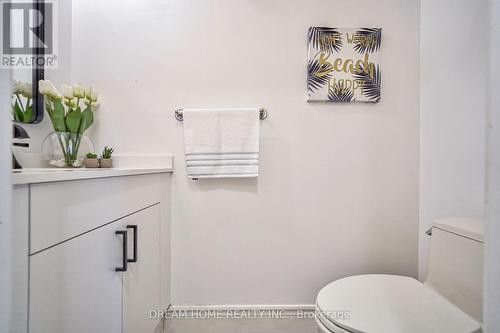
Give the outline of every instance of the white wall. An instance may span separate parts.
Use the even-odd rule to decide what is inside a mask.
[[[10,275],[11,269],[11,214],[11,182],[10,178],[11,174],[11,153],[12,125],[10,121],[10,112],[5,112],[5,110],[10,110],[11,72],[2,68],[0,71],[0,108],[3,112],[0,112],[0,269],[0,333],[6,333],[11,321],[11,290],[12,276]]]
[[[118,154],[140,154],[171,153],[175,154],[175,173],[173,179],[172,264],[172,296],[174,304],[290,304],[313,303],[318,290],[327,283],[350,274],[381,272],[417,276],[419,105],[419,1],[354,1],[346,0],[284,1],[216,0],[206,1],[170,0],[127,1],[73,0],[72,80],[94,85],[100,91],[102,104],[93,131],[97,144],[115,146]],[[376,105],[364,104],[338,105],[306,102],[306,32],[310,25],[347,26],[379,26],[383,28],[382,72],[383,76],[382,101]],[[187,181],[184,169],[182,125],[173,118],[173,111],[179,107],[220,107],[266,107],[271,115],[262,124],[261,176],[256,180]]]
[[[454,216],[483,216],[484,212],[486,88],[487,66],[487,1],[453,0],[421,0],[421,35],[420,52],[421,56],[420,95],[420,161],[421,165],[420,178],[420,225],[419,278],[424,279],[427,272],[428,247],[430,238],[424,234],[435,218]]]
[[[500,107],[500,69],[497,64],[500,51],[500,0],[489,0],[490,26],[490,55],[489,59],[490,69],[489,81],[488,118],[488,167],[487,177],[488,181],[487,192],[487,207],[486,211],[487,221],[486,275],[485,318],[486,333],[500,332],[500,216]]]

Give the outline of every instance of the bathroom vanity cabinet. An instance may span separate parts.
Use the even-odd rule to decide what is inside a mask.
[[[43,333],[86,333],[90,332],[123,333],[146,333],[161,332],[162,328],[159,319],[150,319],[150,310],[166,309],[169,304],[169,241],[170,237],[169,216],[170,175],[167,170],[157,170],[153,173],[113,176],[102,178],[76,179],[14,185],[14,212],[16,248],[15,272],[24,287],[13,290],[17,317],[14,332]]]

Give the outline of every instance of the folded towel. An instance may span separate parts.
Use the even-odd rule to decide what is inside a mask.
[[[185,109],[183,113],[186,168],[188,177],[195,179],[200,178],[254,177],[258,177],[259,163],[259,109]]]

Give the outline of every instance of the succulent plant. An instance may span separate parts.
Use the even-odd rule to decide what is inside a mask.
[[[101,158],[103,159],[107,159],[111,158],[113,151],[114,153],[114,148],[111,148],[107,146],[105,146],[101,154]]]

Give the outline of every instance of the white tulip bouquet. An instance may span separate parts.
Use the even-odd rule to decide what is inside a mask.
[[[31,83],[27,82],[15,81],[13,85],[13,89],[12,93],[13,101],[12,108],[13,120],[21,122],[28,123],[32,121],[33,115],[33,105],[32,101],[33,97],[32,87]]]
[[[86,87],[79,84],[61,86],[61,94],[55,87],[50,80],[39,80],[39,90],[41,94],[45,96],[45,108],[51,120],[54,130],[58,136],[64,157],[64,167],[77,167],[82,165],[78,158],[78,152],[83,135],[86,130],[91,127],[94,121],[94,111],[98,105],[98,98],[97,91],[91,87]],[[62,166],[56,163],[53,165]]]

